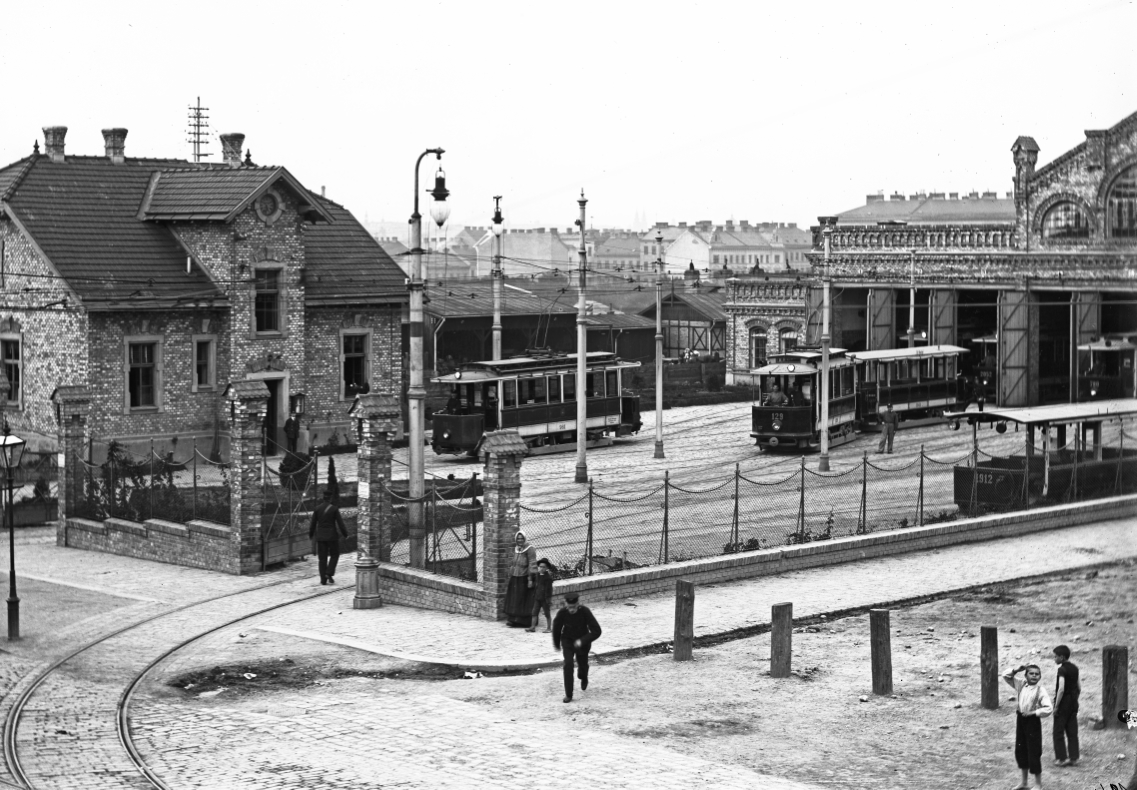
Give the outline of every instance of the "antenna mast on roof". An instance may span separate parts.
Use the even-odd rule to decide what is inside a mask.
[[[203,158],[212,154],[202,150],[208,143],[209,126],[206,112],[210,109],[201,105],[199,96],[195,105],[190,105],[189,110],[188,141],[193,145],[193,161],[198,164]]]

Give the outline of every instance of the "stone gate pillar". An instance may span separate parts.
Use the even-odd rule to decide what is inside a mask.
[[[83,492],[84,470],[81,460],[86,450],[87,422],[90,410],[90,390],[84,386],[66,386],[57,388],[51,397],[56,411],[59,451],[59,465],[57,545],[66,546],[66,518],[74,514]]]
[[[230,527],[232,531],[234,550],[231,567],[239,574],[251,573],[262,569],[262,533],[263,491],[260,477],[263,464],[263,429],[269,391],[263,380],[233,381],[226,388],[224,398],[229,405],[231,445],[230,456]]]
[[[357,397],[348,415],[356,421],[358,476],[358,551],[361,557],[365,555],[380,561],[389,561],[391,548],[391,510],[389,488],[391,481],[392,456],[388,436],[397,430],[401,417],[399,399],[391,395],[369,393]]]
[[[499,620],[504,618],[504,604],[512,559],[515,533],[520,529],[520,515],[519,511],[521,462],[528,448],[516,430],[489,432],[482,444],[481,453],[485,460],[482,579],[485,595],[482,617]]]

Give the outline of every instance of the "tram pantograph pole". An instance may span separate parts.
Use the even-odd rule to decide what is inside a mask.
[[[577,341],[577,371],[576,380],[577,416],[577,451],[575,483],[588,483],[586,454],[587,432],[587,341],[586,318],[586,268],[587,264],[586,231],[586,210],[587,200],[582,189],[578,203],[581,217],[576,221],[580,228],[578,286]]]
[[[665,458],[663,441],[663,343],[661,310],[664,264],[662,256],[662,250],[663,237],[660,231],[656,236],[658,251],[657,263],[658,271],[655,290],[656,302],[655,366],[655,423],[656,429],[654,458],[659,459]]]
[[[822,225],[824,259],[823,288],[823,325],[821,341],[820,408],[820,441],[821,445],[818,470],[822,472],[830,471],[829,458],[829,412],[830,390],[829,384],[830,364],[829,354],[830,348],[830,267],[831,236],[837,217],[827,216],[818,218]]]

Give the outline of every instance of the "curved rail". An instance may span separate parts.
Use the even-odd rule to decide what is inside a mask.
[[[5,718],[3,734],[3,750],[8,769],[17,782],[14,786],[28,790],[35,790],[21,764],[17,749],[17,731],[22,714],[31,697],[47,678],[64,664],[86,651],[121,634],[167,616],[219,600],[294,582],[296,579],[286,579],[238,591],[214,596],[187,604],[141,619],[91,641],[52,663],[17,697]],[[287,602],[292,603],[342,590],[337,588]],[[143,774],[150,778],[144,769]],[[166,785],[155,785],[162,788]]]

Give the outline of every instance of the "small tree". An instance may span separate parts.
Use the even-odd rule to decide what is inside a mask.
[[[340,504],[340,489],[335,467],[334,456],[329,456],[328,475],[326,486],[326,490],[331,493],[331,503],[338,507]]]
[[[301,493],[305,491],[311,470],[311,466],[308,460],[295,453],[286,452],[280,466],[279,474],[282,485],[293,490]]]

